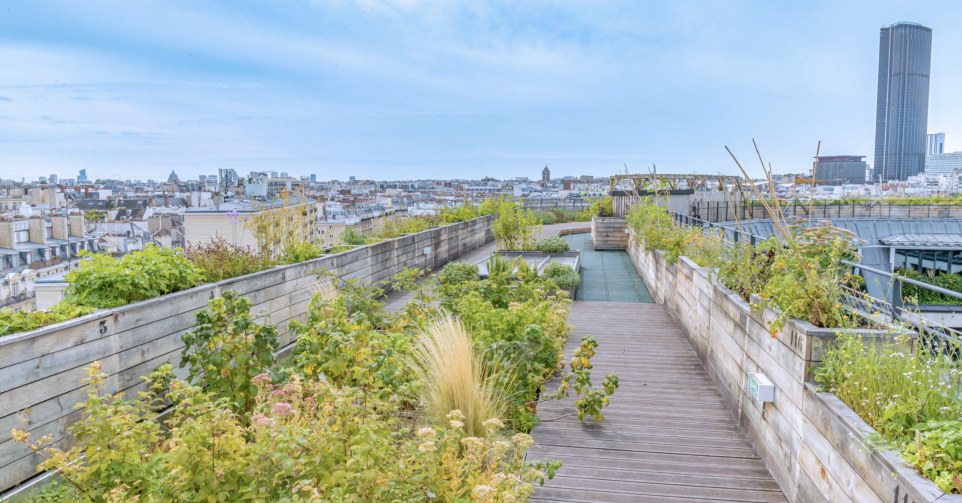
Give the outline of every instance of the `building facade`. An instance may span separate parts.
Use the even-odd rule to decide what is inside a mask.
[[[842,155],[842,156],[819,156],[815,176],[817,185],[831,185],[862,184],[866,183],[867,164],[864,160],[865,156]]]
[[[882,180],[905,180],[924,171],[925,163],[932,29],[915,23],[900,22],[881,29],[880,40],[876,132],[875,155],[874,166],[876,175],[881,175]]]
[[[936,133],[934,134],[928,134],[927,137],[926,156],[944,153],[945,133]]]
[[[962,152],[950,152],[931,155],[926,158],[925,172],[926,176],[951,175],[953,170],[962,170]]]

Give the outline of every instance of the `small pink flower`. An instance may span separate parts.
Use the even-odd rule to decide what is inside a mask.
[[[271,411],[273,414],[281,417],[294,414],[293,408],[290,404],[283,402],[277,402],[273,407]]]
[[[269,418],[262,414],[257,414],[253,416],[252,415],[251,419],[253,423],[258,426],[268,426],[273,424],[273,420]]]
[[[270,396],[283,396],[285,393],[286,392],[282,389],[278,389],[278,390],[273,391]]]
[[[258,385],[263,382],[264,383],[271,383],[272,381],[268,374],[264,373],[256,376],[252,379],[252,382],[256,385]]]

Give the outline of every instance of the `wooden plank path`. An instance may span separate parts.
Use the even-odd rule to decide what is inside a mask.
[[[662,305],[637,303],[573,302],[569,323],[575,327],[567,343],[565,358],[569,360],[584,335],[593,335],[600,344],[592,361],[592,382],[598,386],[608,373],[619,375],[620,386],[603,412],[606,421],[596,422],[589,418],[581,423],[574,415],[543,423],[531,431],[536,444],[529,450],[528,459],[558,459],[564,463],[555,478],[536,490],[532,499],[539,502],[673,503],[678,502],[786,502],[785,497],[730,413],[685,337]],[[576,411],[573,397],[560,402],[553,401],[540,404],[538,414],[545,421]]]

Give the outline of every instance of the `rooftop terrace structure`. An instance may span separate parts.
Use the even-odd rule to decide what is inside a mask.
[[[566,362],[588,335],[598,340],[598,352],[592,361],[597,382],[605,374],[617,374],[621,382],[601,420],[577,420],[576,397],[535,403],[540,423],[530,431],[535,443],[526,452],[526,460],[553,459],[564,462],[555,477],[536,489],[530,500],[541,502],[836,502],[891,501],[958,501],[895,459],[891,451],[866,450],[857,442],[868,435],[864,422],[834,396],[812,385],[810,372],[823,360],[825,348],[838,334],[795,320],[774,330],[772,310],[758,311],[713,278],[711,271],[682,256],[672,264],[659,249],[645,250],[632,227],[627,251],[596,252],[580,231],[589,231],[585,222],[541,227],[542,237],[564,233],[568,244],[582,253],[581,284],[566,321],[571,327],[561,361]],[[0,426],[15,424],[17,410],[33,406],[31,432],[52,434],[65,444],[70,442],[65,429],[80,411],[65,407],[78,393],[73,381],[94,358],[101,359],[111,379],[111,390],[139,391],[139,375],[161,362],[183,358],[179,336],[193,328],[195,312],[231,288],[252,301],[255,310],[275,321],[286,352],[299,334],[287,330],[291,320],[304,321],[312,294],[331,287],[318,282],[317,268],[338,270],[343,278],[371,282],[390,277],[404,266],[428,267],[437,272],[450,261],[476,262],[492,252],[494,214],[477,218],[307,261],[197,287],[0,340]],[[31,475],[37,460],[22,445],[0,441],[0,486],[7,488]],[[396,291],[383,298],[388,310],[404,310],[415,294]],[[549,379],[542,397],[557,387],[559,379]]]

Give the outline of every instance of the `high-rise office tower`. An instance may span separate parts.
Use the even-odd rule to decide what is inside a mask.
[[[880,42],[875,155],[874,167],[876,176],[881,174],[882,180],[905,180],[924,171],[926,147],[927,121],[932,35],[932,29],[915,23],[900,22],[881,29]]]
[[[944,153],[945,133],[927,134],[927,142],[926,155],[929,156]]]

